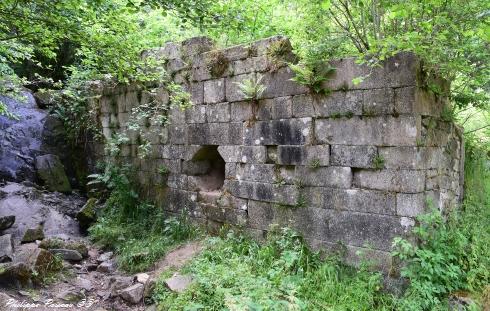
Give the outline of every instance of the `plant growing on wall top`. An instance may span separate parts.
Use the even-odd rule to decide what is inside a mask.
[[[243,80],[243,82],[235,82],[239,88],[241,93],[244,95],[245,99],[249,101],[252,105],[252,117],[250,121],[256,121],[256,114],[258,107],[258,98],[262,95],[266,88],[261,82],[263,78],[260,74],[251,78]]]
[[[332,67],[326,63],[320,62],[312,62],[310,63],[289,64],[289,67],[294,71],[295,75],[291,80],[303,85],[307,86],[312,92],[319,94],[327,94],[331,91],[324,88],[322,85],[323,82],[328,80],[328,78],[336,69]]]
[[[223,53],[222,51],[211,51],[206,58],[206,66],[210,73],[212,77],[216,78],[217,77],[221,77],[225,72],[227,70],[229,65],[229,61]]]
[[[278,69],[289,61],[292,61],[293,56],[291,52],[292,48],[289,40],[282,39],[278,41],[272,42],[267,49],[266,54],[268,59],[270,63],[271,70],[274,71]]]

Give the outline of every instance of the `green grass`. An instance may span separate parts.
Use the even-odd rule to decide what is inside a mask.
[[[340,263],[336,256],[322,261],[318,254],[309,250],[300,236],[288,229],[281,229],[281,231],[271,234],[265,244],[260,244],[248,238],[230,231],[224,236],[207,239],[206,250],[185,267],[183,272],[192,274],[196,281],[184,293],[178,294],[168,291],[162,281],[158,283],[154,297],[161,310],[369,310],[375,309],[384,310],[394,310],[394,301],[391,296],[381,293],[381,274],[368,272],[365,268],[357,271]]]

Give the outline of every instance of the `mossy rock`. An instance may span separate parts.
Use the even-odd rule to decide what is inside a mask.
[[[50,154],[45,155],[36,157],[35,166],[36,166],[37,174],[44,184],[48,190],[52,191],[56,191],[64,193],[70,193],[72,189],[67,176],[63,165],[57,156]]]
[[[89,198],[86,203],[80,210],[77,214],[76,217],[79,223],[80,227],[84,229],[88,229],[89,226],[96,221],[97,215],[97,205],[96,207],[97,199],[95,198]]]
[[[65,241],[59,238],[50,238],[43,240],[39,245],[40,248],[47,249],[47,250],[54,249],[62,249],[73,250],[78,252],[82,255],[83,259],[88,257],[88,249],[86,245],[82,242],[80,241]]]
[[[44,237],[43,226],[41,225],[37,226],[39,227],[33,228],[28,228],[25,232],[23,237],[21,241],[22,243],[26,243],[33,242],[37,240],[43,240],[45,236]]]

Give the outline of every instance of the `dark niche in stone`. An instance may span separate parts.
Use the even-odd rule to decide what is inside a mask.
[[[186,174],[195,176],[196,187],[201,191],[208,192],[219,190],[222,188],[225,178],[225,162],[219,153],[216,145],[208,145],[202,147],[193,157],[191,161],[189,161],[184,164],[184,170]]]

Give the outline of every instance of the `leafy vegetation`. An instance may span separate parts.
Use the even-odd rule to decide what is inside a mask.
[[[300,236],[289,229],[283,228],[271,233],[263,245],[232,231],[224,232],[222,236],[207,239],[207,249],[185,268],[184,272],[192,274],[195,279],[194,284],[182,294],[171,293],[162,282],[158,284],[154,298],[163,310],[322,310],[333,307],[337,310],[367,310],[374,309],[381,305],[393,305],[393,298],[381,293],[381,275],[362,269],[357,272],[353,269],[341,264],[337,257],[330,258],[325,261],[320,260],[319,254],[310,251]]]
[[[115,250],[121,268],[131,272],[142,271],[148,268],[175,246],[197,235],[197,230],[189,224],[184,214],[178,217],[170,217],[161,210],[153,205],[140,201],[130,178],[130,170],[126,167],[119,168],[113,165],[106,165],[103,174],[92,175],[93,182],[102,183],[108,191],[106,194],[107,200],[104,208],[98,216],[97,221],[89,230],[90,238],[99,245]]]

